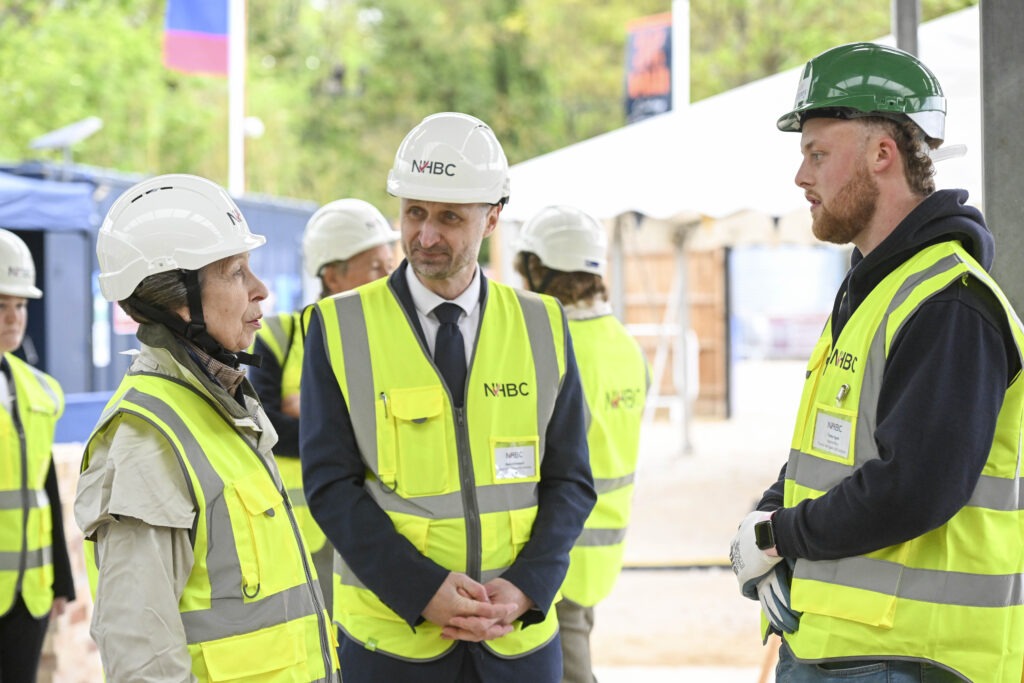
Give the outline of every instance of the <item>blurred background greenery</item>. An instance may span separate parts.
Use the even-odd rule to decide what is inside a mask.
[[[263,121],[264,135],[248,140],[246,150],[247,191],[325,202],[341,196],[361,196],[393,214],[383,183],[403,135],[426,114],[452,109],[474,114],[492,125],[513,164],[625,125],[623,94],[626,24],[632,19],[671,10],[671,0],[248,0],[246,113]],[[166,0],[3,0],[0,13],[0,160],[15,161],[41,154],[28,148],[34,137],[91,115],[103,118],[104,128],[75,148],[74,161],[134,173],[191,172],[227,184],[227,86],[224,78],[180,74],[163,67],[161,45]],[[798,64],[834,44],[877,37],[890,32],[891,0],[691,0],[691,97],[695,101]],[[921,0],[921,22],[975,4],[977,0]]]

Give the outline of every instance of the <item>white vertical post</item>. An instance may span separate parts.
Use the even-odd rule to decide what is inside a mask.
[[[228,189],[231,194],[237,196],[245,193],[245,133],[244,129],[245,113],[246,47],[246,0],[228,0],[229,4],[228,81],[229,100],[228,107]]]
[[[687,108],[690,102],[690,0],[673,0],[671,5],[672,23],[672,62],[671,67],[672,111],[681,111]]]

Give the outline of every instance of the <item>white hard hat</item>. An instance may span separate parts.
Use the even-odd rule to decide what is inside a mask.
[[[565,272],[583,272],[601,275],[606,263],[607,237],[604,227],[590,215],[576,208],[568,206],[548,206],[541,210],[522,226],[516,246],[517,252],[533,252],[546,267]]]
[[[508,200],[510,182],[506,157],[501,146],[490,127],[475,117],[461,113],[445,112],[428,116],[406,135],[396,154],[393,167],[388,176],[387,191],[393,196],[414,200],[456,203],[485,203],[494,204]]]
[[[43,294],[41,290],[35,286],[35,266],[32,256],[28,247],[21,238],[12,232],[0,228],[0,295],[34,299],[40,299]]]
[[[209,180],[194,175],[170,174],[147,179],[128,189],[111,207],[98,234],[97,253],[100,268],[99,283],[102,294],[108,301],[119,301],[128,298],[142,280],[151,275],[176,269],[197,270],[222,258],[246,252],[264,244],[265,237],[251,233],[238,207],[223,188]]]
[[[304,231],[302,245],[306,272],[313,277],[317,277],[324,265],[341,260],[346,260],[362,252],[382,245],[396,242],[401,234],[394,230],[380,211],[370,203],[356,198],[347,198],[332,201],[318,209],[309,220]]]

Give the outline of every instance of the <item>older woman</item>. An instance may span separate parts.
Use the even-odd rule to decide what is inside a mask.
[[[29,248],[16,234],[0,229],[0,680],[35,682],[43,642],[50,616],[62,614],[67,602],[76,596],[63,530],[60,498],[52,455],[55,426],[64,408],[64,397],[57,380],[32,367],[13,354],[22,344],[27,326],[27,299],[41,299],[43,292],[35,286],[35,267]]]
[[[100,231],[97,246],[102,294],[139,322],[140,351],[108,404],[86,448],[75,505],[76,518],[87,539],[87,556],[97,565],[92,577],[96,603],[90,632],[98,645],[108,681],[339,681],[332,632],[309,553],[303,542],[270,449],[278,438],[239,365],[259,361],[245,353],[260,326],[266,287],[250,270],[248,252],[266,240],[250,232],[239,210],[222,188],[207,180],[189,175],[168,175],[147,180],[128,190],[112,207]]]

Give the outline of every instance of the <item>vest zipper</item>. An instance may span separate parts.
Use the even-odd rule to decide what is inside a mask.
[[[470,451],[468,430],[466,426],[465,409],[452,407],[456,426],[456,439],[462,501],[465,512],[466,532],[466,574],[477,581],[482,581],[481,528],[479,506],[476,494],[472,455]]]

